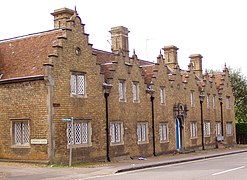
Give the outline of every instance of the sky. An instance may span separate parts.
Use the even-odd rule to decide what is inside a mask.
[[[89,42],[93,44],[93,47],[101,50],[110,51],[111,47],[109,43],[110,37],[109,31],[111,27],[120,26],[125,26],[130,30],[129,37],[130,56],[132,55],[134,48],[138,58],[155,62],[163,46],[174,45],[178,47],[178,62],[181,69],[188,70],[189,58],[190,54],[201,54],[203,57],[203,70],[222,70],[225,66],[241,71],[244,76],[247,76],[247,59],[246,55],[247,39],[247,25],[246,21],[247,15],[246,4],[246,0],[20,0],[9,0],[7,1],[0,1],[0,40],[9,38],[53,29],[53,17],[50,13],[57,9],[64,7],[75,9],[75,5],[83,24],[85,24],[85,32],[89,34]]]

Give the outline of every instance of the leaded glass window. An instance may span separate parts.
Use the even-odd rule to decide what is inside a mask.
[[[160,141],[168,141],[169,137],[168,139],[169,136],[168,135],[169,130],[168,132],[168,123],[161,123],[159,126],[160,137]]]
[[[77,95],[84,96],[85,94],[85,74],[76,73],[72,73],[71,76],[70,84],[71,86],[71,94],[73,95]]]
[[[137,134],[138,142],[147,142],[147,123],[138,123],[137,126]]]
[[[112,122],[110,125],[110,131],[111,139],[111,143],[121,143],[122,141],[122,133],[123,135],[122,128],[122,123],[120,122]]]
[[[15,121],[17,122],[13,122],[13,135],[14,139],[13,143],[16,145],[22,145],[29,144],[29,126],[28,121]]]
[[[67,125],[67,137],[68,145],[73,144],[77,145],[84,144],[89,144],[90,140],[90,131],[89,127],[90,123],[89,122],[75,121],[74,120],[73,126],[71,122],[68,122]]]

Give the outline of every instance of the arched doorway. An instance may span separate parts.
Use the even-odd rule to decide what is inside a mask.
[[[174,104],[173,111],[174,111],[175,125],[175,145],[177,150],[183,150],[181,149],[185,147],[185,131],[184,127],[185,119],[187,115],[187,108],[186,104],[184,105],[180,103],[176,104]]]

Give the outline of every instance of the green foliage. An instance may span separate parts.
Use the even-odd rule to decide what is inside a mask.
[[[242,74],[240,70],[234,70],[229,68],[229,74],[231,81],[233,89],[233,93],[235,97],[235,112],[236,122],[247,122],[247,81],[246,77]]]
[[[247,135],[247,123],[236,123],[236,131],[237,135]]]

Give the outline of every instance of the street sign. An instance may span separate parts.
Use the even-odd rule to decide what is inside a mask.
[[[72,118],[62,118],[62,121],[68,122],[72,121]]]

